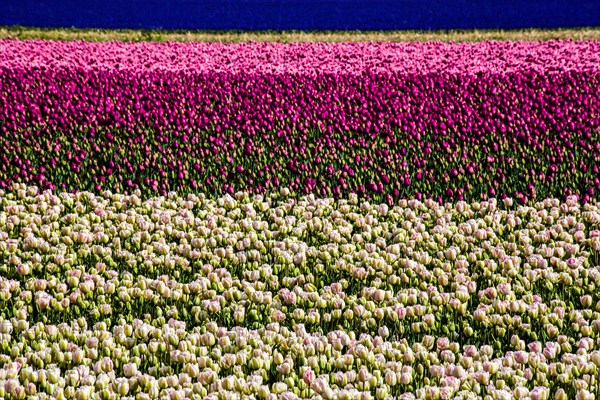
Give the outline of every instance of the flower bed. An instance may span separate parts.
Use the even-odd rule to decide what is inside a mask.
[[[417,197],[451,200],[480,200],[492,196],[510,196],[525,204],[539,199],[577,194],[587,201],[597,198],[600,155],[599,41],[443,43],[415,43],[289,44],[259,43],[228,45],[212,44],[100,43],[2,40],[0,48],[0,188],[17,181],[57,189],[130,192],[139,188],[144,195],[201,191],[216,196],[242,189],[260,193],[285,185],[295,193],[337,197],[354,192],[364,198],[391,203],[393,199]]]
[[[221,398],[305,398],[342,399],[389,398],[477,398],[481,396],[547,399],[593,398],[597,394],[600,362],[600,203],[582,205],[572,196],[565,202],[550,198],[530,206],[518,206],[511,199],[441,205],[433,201],[401,201],[394,207],[359,200],[356,194],[341,200],[291,197],[287,188],[264,197],[243,193],[211,199],[203,194],[140,199],[140,192],[130,195],[52,192],[17,184],[11,192],[0,191],[0,359],[0,398],[24,398],[31,395],[87,398]]]
[[[598,394],[600,374],[600,208],[600,41],[373,44],[154,44],[0,40],[0,398],[153,399],[356,399],[469,398],[594,399]]]

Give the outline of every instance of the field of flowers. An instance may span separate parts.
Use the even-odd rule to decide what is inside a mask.
[[[596,399],[600,388],[600,41],[430,43],[105,43],[0,39],[0,399],[288,399]]]
[[[491,398],[592,399],[597,391],[600,374],[600,265],[600,203],[581,206],[573,196],[565,202],[546,200],[531,206],[517,206],[509,200],[440,205],[433,201],[400,201],[394,206],[359,201],[355,194],[344,200],[290,197],[287,188],[266,197],[241,192],[212,200],[203,195],[169,196],[141,200],[139,195],[40,192],[35,188],[21,185],[0,194],[0,256],[2,276],[0,298],[2,344],[0,397],[24,398],[31,395],[73,398],[157,398],[342,398],[474,398],[488,394]]]
[[[598,197],[600,153],[600,41],[496,42],[464,43],[250,43],[225,45],[212,43],[106,43],[0,40],[0,189],[15,181],[50,189],[130,192],[139,187],[143,195],[202,192],[216,196],[244,190],[263,194],[282,185],[299,194],[340,197],[355,192],[362,198],[390,204],[397,198],[476,201],[490,197],[513,197],[523,204],[546,198],[577,194],[585,201]]]

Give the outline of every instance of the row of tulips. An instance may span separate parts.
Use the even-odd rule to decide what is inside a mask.
[[[461,345],[444,337],[425,336],[422,341],[409,342],[405,339],[389,339],[384,327],[376,336],[335,330],[325,335],[308,333],[300,323],[293,331],[274,322],[256,331],[238,327],[230,330],[211,322],[202,327],[189,328],[185,323],[172,319],[157,329],[146,320],[134,319],[131,324],[121,321],[110,328],[104,322],[89,326],[83,317],[69,324],[47,325],[40,323],[28,327],[25,320],[1,321],[4,352],[0,357],[0,394],[1,398],[106,399],[132,398],[141,399],[229,398],[236,399],[295,399],[302,398],[325,399],[475,399],[479,398],[524,399],[594,399],[597,394],[600,365],[599,342],[581,339],[574,348],[568,347],[568,340],[562,336],[556,341],[529,343],[525,349],[496,354],[490,346]]]
[[[215,197],[243,190],[260,194],[285,185],[298,196],[313,193],[319,197],[347,197],[351,192],[380,203],[405,198],[472,201],[508,196],[528,205],[545,198],[578,194],[585,202],[598,199],[600,154],[600,99],[597,88],[600,84],[600,46],[597,41],[499,42],[448,44],[439,43],[265,44],[100,43],[0,40],[0,189],[16,181],[52,189],[128,192],[138,189],[145,195],[166,195],[170,190],[183,194],[200,191]]]
[[[140,191],[131,195],[53,192],[15,183],[8,191],[0,191],[0,335],[0,397],[105,398],[217,398],[225,393],[232,398],[473,398],[596,398],[600,363],[600,204],[582,203],[573,195],[564,202],[550,198],[525,207],[510,199],[440,205],[436,200],[401,200],[394,206],[370,203],[352,195],[345,199],[317,198],[312,194],[298,199],[287,189],[265,196],[239,192],[214,199],[202,194],[182,197],[172,192],[167,196],[142,199]]]
[[[0,148],[5,150],[0,157],[0,188],[7,188],[14,182],[34,184],[46,189],[103,191],[107,189],[121,193],[131,193],[138,188],[144,196],[166,195],[170,191],[186,194],[200,191],[215,197],[244,190],[263,194],[282,186],[287,186],[298,196],[313,193],[320,197],[343,197],[354,192],[363,199],[391,204],[399,198],[434,198],[439,201],[478,200],[494,197],[513,197],[521,204],[532,204],[537,200],[551,197],[562,198],[575,193],[585,202],[597,200],[600,189],[600,132],[587,137],[576,135],[567,140],[558,136],[542,138],[538,143],[499,133],[490,134],[478,139],[456,140],[442,136],[423,135],[420,139],[397,132],[390,136],[365,136],[358,133],[340,133],[325,135],[316,130],[306,134],[287,137],[274,133],[255,138],[223,133],[219,135],[196,131],[184,135],[176,130],[162,134],[149,130],[132,136],[124,132],[105,129],[92,134],[86,129],[74,133],[54,132],[28,136],[25,130],[15,134],[0,136]]]
[[[597,87],[600,69],[599,41],[495,42],[450,44],[438,43],[263,44],[253,43],[232,45],[188,43],[103,43],[2,40],[0,44],[0,70],[3,131],[13,133],[22,128],[41,129],[52,127],[69,133],[79,127],[139,129],[140,125],[168,131],[172,128],[239,132],[254,138],[267,131],[281,130],[286,137],[294,130],[303,131],[318,128],[324,133],[347,131],[385,135],[398,128],[407,135],[416,136],[426,133],[455,136],[460,139],[496,132],[522,136],[526,140],[541,140],[549,132],[570,136],[574,133],[591,133],[599,127]]]

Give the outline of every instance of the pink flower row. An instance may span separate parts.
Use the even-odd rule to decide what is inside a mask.
[[[439,42],[417,43],[256,43],[230,44],[204,43],[141,43],[62,41],[34,41],[2,40],[0,44],[0,68],[81,68],[99,70],[165,71],[216,72],[221,73],[298,74],[302,75],[380,73],[407,74],[508,74],[527,70],[542,71],[600,71],[600,41],[571,41],[519,42],[497,41],[473,43],[445,43]]]
[[[321,195],[370,192],[397,197],[412,195],[471,199],[475,194],[507,195],[525,199],[574,193],[593,198],[600,187],[597,172],[600,167],[600,41],[494,42],[455,44],[433,43],[267,44],[102,43],[0,40],[0,187],[14,181],[58,185],[63,189],[105,187],[116,189],[146,187],[154,191],[211,186],[218,194],[243,189],[263,191],[271,185],[282,185],[303,193],[322,191]]]

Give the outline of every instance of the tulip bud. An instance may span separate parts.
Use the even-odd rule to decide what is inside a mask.
[[[577,399],[575,400],[593,400],[595,399],[595,395],[587,390],[585,389],[581,389],[579,390],[578,390],[575,398]]]
[[[137,365],[133,363],[128,363],[123,366],[123,371],[125,376],[128,377],[132,377],[136,375],[137,375],[138,371],[137,370]]]
[[[569,398],[564,389],[560,388],[555,392],[554,399],[555,400],[566,400]]]
[[[589,295],[584,295],[580,297],[580,301],[583,307],[588,308],[592,306],[593,300],[591,296]]]
[[[315,379],[315,374],[313,370],[309,368],[310,369],[306,369],[303,374],[303,379],[306,384],[310,386],[311,384]]]
[[[413,379],[412,374],[408,373],[402,373],[400,379],[400,384],[405,385],[409,385],[412,381]]]
[[[453,247],[451,247],[446,250],[445,255],[446,259],[452,261],[456,259],[457,255],[457,249]]]

